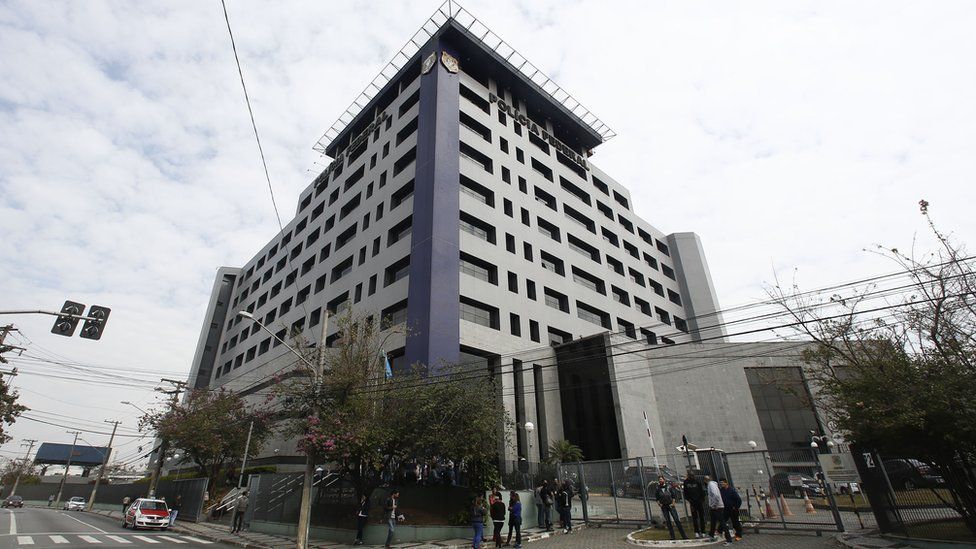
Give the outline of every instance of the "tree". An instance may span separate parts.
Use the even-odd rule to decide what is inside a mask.
[[[35,474],[35,467],[30,460],[21,458],[22,459],[12,459],[7,461],[0,470],[0,484],[10,487],[14,484],[19,474],[21,476],[20,481],[21,484],[34,484],[33,479],[37,478]]]
[[[383,472],[395,473],[403,462],[423,463],[434,458],[449,458],[465,466],[474,488],[486,488],[498,478],[495,465],[500,426],[510,422],[502,406],[496,400],[497,391],[489,372],[473,368],[445,367],[433,375],[422,364],[390,377],[386,375],[380,328],[364,317],[348,312],[337,318],[342,337],[323,354],[324,374],[318,387],[309,376],[293,377],[277,385],[284,418],[289,418],[285,432],[298,439],[299,448],[319,464],[329,463],[329,468],[351,481],[358,496],[369,494],[383,483]]]
[[[6,426],[15,422],[17,418],[24,412],[29,410],[29,408],[17,403],[19,395],[16,391],[12,391],[10,385],[3,379],[3,375],[0,373],[0,445],[8,442],[13,439],[6,431]]]
[[[938,250],[919,258],[895,249],[878,248],[878,252],[894,261],[909,281],[900,301],[890,304],[890,294],[873,286],[858,289],[853,297],[832,296],[825,304],[793,288],[787,292],[777,285],[771,292],[776,301],[790,314],[802,332],[817,344],[803,356],[809,365],[807,375],[816,390],[817,404],[849,439],[864,448],[876,449],[883,456],[916,458],[933,464],[949,482],[947,504],[958,512],[972,532],[976,532],[976,423],[972,419],[976,413],[976,284],[973,258],[967,257],[964,248],[937,229],[929,215],[927,202],[922,201],[920,207],[938,244]],[[880,295],[886,302],[876,301]]]
[[[553,464],[582,461],[583,455],[581,448],[566,439],[553,441],[549,447],[549,462]]]
[[[182,450],[211,480],[208,489],[212,494],[225,464],[234,462],[243,456],[250,426],[253,422],[249,455],[257,454],[270,433],[271,419],[270,414],[263,410],[248,407],[244,399],[235,393],[221,389],[217,391],[197,390],[191,392],[185,401],[162,411],[148,414],[141,419],[141,426],[148,426],[154,429],[158,436],[167,438],[171,448]]]

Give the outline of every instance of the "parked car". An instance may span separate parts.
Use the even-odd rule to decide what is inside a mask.
[[[140,528],[158,528],[165,531],[169,525],[169,513],[167,505],[165,501],[157,499],[143,498],[138,498],[131,504],[122,518],[122,527],[126,528],[131,525],[134,530]]]
[[[644,483],[647,488],[647,497],[653,499],[659,476],[664,476],[669,486],[676,490],[676,494],[680,500],[682,481],[675,471],[667,466],[662,466],[659,472],[658,467],[650,466],[639,467],[631,466],[626,469],[622,478],[613,480],[613,493],[618,497],[643,497],[644,493],[641,483],[641,475]]]
[[[781,472],[773,475],[771,482],[772,487],[777,494],[797,497],[801,498],[805,495],[809,497],[819,496],[823,496],[825,493],[818,480],[804,474],[796,472]]]
[[[85,498],[80,496],[74,496],[64,503],[63,508],[64,510],[73,511],[84,511],[86,503]]]
[[[2,507],[12,507],[23,508],[23,498],[18,495],[14,495],[6,498],[3,502]]]
[[[884,461],[884,466],[891,484],[896,489],[912,490],[916,488],[931,488],[946,485],[943,477],[937,474],[931,465],[916,459],[894,459]]]

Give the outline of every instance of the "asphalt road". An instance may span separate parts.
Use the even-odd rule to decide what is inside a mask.
[[[61,511],[52,509],[21,508],[17,509],[0,509],[0,549],[30,547],[38,549],[47,548],[62,548],[95,546],[102,547],[144,547],[149,546],[159,549],[174,547],[189,548],[206,545],[208,549],[228,548],[232,546],[210,542],[199,538],[168,532],[123,529],[118,520],[90,513]]]

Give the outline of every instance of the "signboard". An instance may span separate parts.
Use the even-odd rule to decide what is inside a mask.
[[[828,482],[836,484],[860,483],[860,478],[857,472],[852,454],[834,454],[820,454],[819,457],[821,467],[826,476]]]
[[[802,475],[794,474],[790,474],[788,477],[790,487],[803,487],[803,480]]]

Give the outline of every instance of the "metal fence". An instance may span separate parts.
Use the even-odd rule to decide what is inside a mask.
[[[862,486],[879,529],[884,533],[900,535],[912,538],[976,542],[976,471],[958,456],[956,461],[943,464],[934,464],[908,457],[896,457],[853,447],[852,451],[862,482]]]
[[[682,483],[690,468],[701,481],[706,474],[714,480],[726,478],[742,498],[741,516],[744,523],[753,530],[767,529],[816,531],[843,531],[858,524],[855,514],[844,515],[838,507],[834,488],[818,479],[819,462],[811,451],[798,449],[776,451],[764,450],[730,453],[707,451],[696,454],[673,454],[627,459],[594,461],[559,464],[557,474],[559,480],[571,480],[579,495],[577,515],[588,521],[640,525],[659,525],[663,520],[655,495],[659,475],[663,476],[675,495],[675,508],[687,531],[692,532],[690,502],[686,501],[682,492]]]

